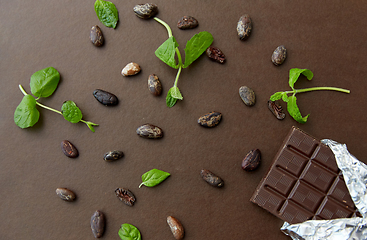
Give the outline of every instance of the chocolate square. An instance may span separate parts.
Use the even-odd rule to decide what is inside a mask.
[[[318,140],[299,129],[293,126],[275,157],[272,165],[269,171],[258,186],[251,199],[251,201],[283,220],[291,224],[299,223],[308,220],[315,220],[354,217],[359,215],[357,210],[350,196],[340,171],[337,166],[334,155],[330,148],[323,144]]]

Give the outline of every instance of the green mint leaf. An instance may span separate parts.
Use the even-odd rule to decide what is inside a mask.
[[[121,225],[121,227],[118,232],[119,237],[123,240],[141,240],[141,235],[139,229],[134,226],[130,224],[126,223],[125,223]]]
[[[310,70],[306,69],[292,68],[289,72],[289,85],[294,91],[294,85],[295,83],[298,79],[300,75],[301,74],[302,74],[307,77],[308,80],[311,80],[313,78],[313,74]]]
[[[288,95],[284,92],[282,96],[282,100],[285,102],[288,102],[289,100],[289,99]]]
[[[44,69],[43,69],[36,72],[31,76],[30,85],[32,94],[37,97],[47,97],[51,95],[56,89],[60,79],[60,75],[58,71],[54,68],[53,67],[49,67]]]
[[[180,91],[178,87],[175,86],[173,87],[169,90],[172,97],[179,100],[183,100],[183,98]]]
[[[172,107],[175,105],[178,99],[177,98],[173,98],[171,94],[172,90],[171,91],[172,87],[168,92],[166,98],[166,105],[171,108]]]
[[[176,63],[175,56],[176,53],[175,48],[179,46],[177,42],[173,36],[171,36],[155,51],[155,55],[162,61],[171,67],[177,69],[179,68]]]
[[[147,172],[142,175],[142,182],[139,186],[139,188],[143,185],[147,186],[148,187],[152,187],[157,185],[163,181],[168,177],[170,176],[170,174],[161,170],[155,169],[153,169]]]
[[[106,27],[115,28],[119,19],[118,14],[118,12],[115,6],[112,2],[101,0],[96,0],[94,6],[94,8],[98,18]]]
[[[289,113],[297,122],[302,123],[306,123],[308,118],[309,114],[303,118],[298,107],[296,103],[297,98],[293,95],[289,97],[288,96],[287,109]]]
[[[281,99],[283,94],[283,92],[277,92],[273,94],[270,98],[271,101],[275,101]]]
[[[76,105],[73,101],[65,101],[62,106],[61,110],[62,114],[67,121],[74,123],[78,123],[82,118],[82,113],[81,111]]]
[[[20,103],[17,107],[14,113],[14,121],[18,127],[22,128],[26,128],[31,127],[36,123],[38,122],[39,118],[39,112],[36,108],[36,100],[30,95],[25,95]]]
[[[183,68],[187,67],[205,52],[206,49],[211,45],[213,41],[213,37],[211,33],[204,31],[197,34],[196,34],[187,42],[185,50],[185,62]]]
[[[89,128],[92,132],[95,132],[95,130],[93,126],[97,126],[99,125],[88,121],[84,121],[82,122],[86,123]]]

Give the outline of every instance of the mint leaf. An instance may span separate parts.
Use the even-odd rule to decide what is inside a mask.
[[[62,106],[61,110],[62,114],[67,121],[74,123],[78,123],[82,118],[82,113],[81,111],[76,105],[73,101],[65,101]]]
[[[294,85],[295,83],[298,79],[300,75],[301,74],[302,74],[307,77],[308,80],[311,80],[313,78],[313,74],[310,70],[306,69],[292,68],[289,72],[289,85],[294,91]]]
[[[163,181],[168,177],[170,176],[170,174],[161,170],[155,169],[153,169],[147,172],[142,175],[142,182],[139,186],[139,188],[144,185],[148,187],[152,187],[157,185]]]
[[[96,0],[94,6],[94,8],[98,18],[106,27],[115,28],[119,19],[118,14],[118,12],[115,6],[112,2],[101,0]]]
[[[185,50],[185,62],[183,68],[187,67],[199,57],[200,57],[208,47],[212,44],[213,40],[213,35],[208,32],[204,31],[197,34],[196,34],[187,42]]]
[[[121,225],[121,227],[118,232],[119,237],[123,240],[141,240],[141,235],[139,229],[134,226],[130,224],[126,223],[125,223]]]
[[[289,100],[289,99],[288,95],[284,92],[282,96],[282,100],[285,102],[288,102]]]
[[[183,100],[183,98],[180,91],[178,87],[175,86],[173,87],[169,90],[172,97],[176,99]]]
[[[176,63],[175,56],[175,52],[176,54],[175,48],[179,46],[177,42],[173,36],[171,36],[155,51],[155,55],[161,60],[171,67],[177,69],[178,69],[178,65]]]
[[[273,94],[270,98],[271,101],[275,101],[281,99],[283,95],[283,92],[277,92]]]
[[[171,92],[172,92],[171,89],[170,89],[167,94],[166,99],[166,105],[171,108],[172,107],[175,105],[178,99],[172,97]]]
[[[97,126],[99,125],[94,123],[87,121],[80,120],[83,122],[86,124],[87,124],[87,125],[92,132],[95,132],[95,130],[93,126]]]
[[[298,107],[296,103],[297,98],[293,95],[289,97],[288,96],[287,109],[289,113],[297,122],[302,123],[306,123],[308,118],[309,114],[303,118]]]
[[[14,121],[18,127],[22,128],[26,128],[31,127],[36,123],[38,122],[39,118],[39,112],[36,108],[36,100],[30,95],[25,95],[20,103],[17,107],[14,113]]]
[[[43,69],[36,72],[31,76],[30,85],[32,94],[37,97],[47,97],[53,94],[53,93],[56,89],[60,79],[60,75],[58,71],[54,68],[53,67],[50,67]]]

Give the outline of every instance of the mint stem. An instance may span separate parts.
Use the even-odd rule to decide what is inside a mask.
[[[313,87],[311,88],[300,89],[296,89],[293,91],[285,91],[286,94],[292,93],[296,94],[297,93],[313,91],[320,90],[328,90],[337,91],[350,94],[350,90],[340,88],[332,87]]]
[[[25,95],[29,95],[27,93],[24,89],[20,83],[19,86],[18,84],[20,91]]]
[[[160,23],[167,29],[168,35],[170,38],[172,35],[172,31],[168,24],[166,23],[162,20],[156,17],[154,17],[154,21],[155,20]]]
[[[52,108],[46,106],[38,102],[36,102],[37,105],[46,109],[52,111],[61,115],[62,115],[62,112]]]
[[[182,67],[180,66],[182,65],[180,65],[178,70],[174,84],[174,87],[177,87],[178,80],[181,72]]]

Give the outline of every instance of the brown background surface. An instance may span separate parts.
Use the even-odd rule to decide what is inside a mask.
[[[0,125],[1,146],[0,151],[0,233],[1,239],[93,239],[89,222],[94,211],[98,209],[106,213],[107,225],[103,239],[119,239],[117,233],[121,224],[130,223],[139,228],[143,239],[173,239],[165,219],[170,214],[181,220],[186,230],[186,239],[290,239],[279,231],[282,221],[249,201],[257,185],[268,169],[282,141],[293,125],[320,139],[328,138],[347,144],[349,151],[362,161],[367,162],[366,105],[367,4],[364,0],[334,1],[218,1],[199,1],[155,0],[160,12],[158,16],[170,25],[183,55],[186,41],[199,31],[209,31],[214,37],[213,45],[219,47],[228,57],[224,66],[211,61],[204,55],[182,72],[178,85],[185,99],[170,109],[165,105],[165,95],[173,83],[176,72],[155,57],[154,52],[167,37],[165,28],[153,20],[145,21],[136,17],[131,9],[140,2],[115,0],[120,19],[116,29],[107,28],[100,23],[94,11],[94,1],[0,0],[0,70],[1,74],[0,89],[1,104]],[[39,100],[46,105],[60,110],[63,101],[72,100],[81,108],[85,119],[100,124],[94,134],[82,123],[72,124],[53,112],[39,108],[41,119],[33,128],[22,129],[14,125],[13,112],[23,97],[17,86],[21,83],[30,94],[29,80],[33,73],[49,66],[56,68],[61,74],[59,86],[51,97]],[[321,91],[296,95],[303,116],[310,113],[309,121],[303,125],[297,123],[289,115],[282,121],[278,121],[267,108],[267,100],[275,91],[288,90],[288,71],[294,67],[311,69],[315,78],[310,82],[302,78],[294,87],[333,86],[351,89],[351,94]],[[153,188],[139,187],[141,175],[153,167],[172,173],[168,180]],[[240,168],[243,157],[255,147],[262,151],[262,166],[256,171],[249,174]],[[139,138],[134,131],[144,123],[156,124],[164,130],[165,138],[155,141]],[[249,13],[253,21],[253,32],[247,42],[239,41],[236,31],[237,20],[245,13]],[[210,111],[220,111],[224,118],[218,127],[211,129],[201,128],[196,122],[198,117]],[[112,92],[121,100],[117,107],[105,107],[95,100],[91,93],[98,88]],[[225,179],[224,189],[216,189],[202,181],[198,172],[205,167]],[[113,195],[116,187],[127,187],[137,196],[135,207],[127,207]],[[257,103],[253,108],[246,107],[237,94],[239,87],[245,85],[256,91]],[[147,89],[147,77],[153,73],[158,74],[164,89],[162,97],[154,97]],[[273,50],[282,43],[288,49],[288,58],[282,66],[276,67],[269,61]],[[94,25],[99,25],[105,37],[105,45],[101,48],[94,47],[89,40],[89,30]],[[176,22],[184,15],[194,16],[199,22],[199,28],[184,31],[177,29]],[[80,155],[78,159],[69,159],[60,151],[60,142],[68,139],[79,149]],[[72,203],[61,201],[54,192],[57,187],[67,187],[77,193],[77,200]],[[142,71],[136,76],[126,79],[119,72],[131,60],[141,65]],[[122,160],[110,163],[102,160],[104,152],[120,149],[126,154]]]

